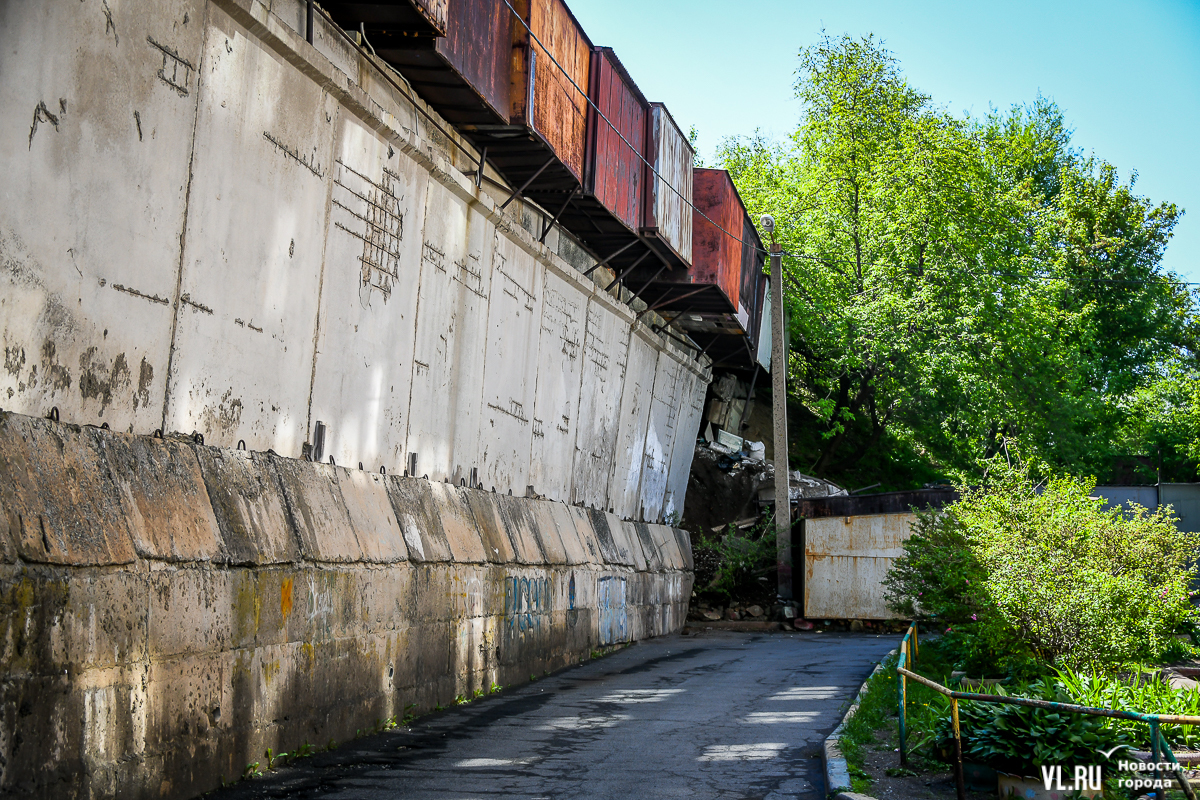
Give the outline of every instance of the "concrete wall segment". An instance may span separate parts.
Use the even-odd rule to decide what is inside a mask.
[[[190,444],[173,438],[159,439],[114,433],[95,437],[97,449],[111,474],[111,479],[126,500],[127,518],[135,548],[141,558],[180,562],[225,560],[223,541],[196,455]]]
[[[633,567],[640,572],[661,570],[661,560],[657,560],[652,564],[634,523],[625,521],[613,513],[607,514],[611,530],[623,554],[627,553]]]
[[[336,157],[330,167],[331,177],[329,219],[325,244],[317,352],[312,372],[310,418],[326,423],[325,452],[347,466],[362,462],[365,468],[401,472],[406,465],[405,430],[409,423],[410,387],[414,371],[413,351],[428,173],[348,115],[340,120]]]
[[[388,489],[388,481],[385,475],[366,471],[339,468],[336,472],[338,485],[362,554],[361,560],[374,563],[391,563],[407,560],[408,552],[403,531],[396,517]]]
[[[613,507],[609,489],[609,479],[612,473],[617,439],[622,392],[622,379],[626,372],[631,329],[620,317],[606,312],[605,304],[597,293],[589,300],[582,353],[583,388],[579,401],[579,423],[576,434],[573,468],[573,488],[571,501],[607,509]]]
[[[6,177],[0,209],[0,338],[6,353],[0,384],[6,407],[39,416],[58,406],[64,419],[148,432],[161,425],[162,395],[167,366],[180,233],[186,213],[187,158],[197,109],[197,84],[207,5],[199,0],[169,0],[146,9],[134,6],[5,5],[0,30],[0,107],[32,123],[6,125],[0,133],[0,168]]]
[[[555,503],[551,502],[540,506],[541,512],[551,517],[557,530],[562,546],[566,564],[573,565],[579,565],[591,563],[593,559],[582,536],[577,529],[575,519],[571,507],[563,503]]]
[[[453,553],[429,482],[413,478],[392,476],[387,484],[395,515],[403,534],[410,560],[421,562],[443,562],[453,560]]]
[[[278,478],[291,524],[296,533],[302,555],[306,559],[317,562],[348,563],[358,558],[361,548],[338,482],[336,466],[322,464],[311,464],[272,456],[269,463]]]
[[[286,506],[278,480],[270,465],[268,455],[241,450],[232,450],[193,445],[214,516],[222,537],[224,558],[231,564],[266,564],[292,562],[300,559],[300,549],[287,515]]]
[[[480,532],[472,511],[466,500],[467,491],[442,482],[429,482],[429,492],[441,522],[453,560],[459,563],[484,563],[489,561]]]
[[[496,493],[469,489],[459,489],[472,516],[474,527],[482,541],[484,558],[487,562],[495,564],[510,564],[519,563],[516,547],[505,526]]]
[[[5,548],[11,556],[13,550],[25,562],[87,566],[128,564],[136,560],[130,521],[134,509],[112,478],[96,438],[87,429],[0,411],[0,437],[6,444],[0,451],[0,504],[4,508],[11,545]]]
[[[544,552],[543,547],[543,538],[547,539],[553,548],[554,540],[548,536],[544,537],[539,529],[539,520],[532,509],[544,502],[523,498],[497,494],[493,496],[496,500],[502,524],[513,546],[517,563],[533,564],[562,563],[562,556],[555,557]],[[550,530],[556,539],[557,531],[550,527]]]
[[[521,502],[519,498],[512,503],[525,511],[530,523],[530,531],[537,541],[544,563],[560,566],[573,563],[564,542],[559,527],[562,521],[569,522],[569,518],[558,518],[554,511],[563,508],[562,504],[543,500]],[[572,523],[568,532],[570,538],[575,539],[575,531]]]
[[[202,431],[211,443],[229,446],[244,438],[251,447],[298,455],[306,434],[308,391],[311,377],[325,225],[312,225],[312,220],[325,220],[339,103],[224,12],[213,11],[205,48],[203,81],[192,156],[191,179],[165,419],[169,430]]]
[[[545,274],[539,349],[539,365],[536,378],[529,480],[536,493],[558,499],[569,498],[572,484],[572,458],[578,429],[581,423],[579,409],[584,355],[583,347],[588,295],[574,284],[547,269]]]

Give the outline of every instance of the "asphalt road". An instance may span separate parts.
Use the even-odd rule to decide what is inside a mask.
[[[850,699],[876,662],[896,645],[899,637],[864,634],[745,634],[712,631],[688,636],[661,637],[497,695],[420,719],[409,728],[365,738],[209,797],[230,800],[249,798],[295,798],[463,800],[470,798],[685,798],[695,800],[710,798],[825,798],[819,745],[839,721]]]

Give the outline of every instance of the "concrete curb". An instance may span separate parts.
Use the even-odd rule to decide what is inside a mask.
[[[851,791],[852,787],[847,761],[840,750],[838,743],[845,725],[855,714],[867,689],[868,683],[882,668],[882,659],[861,686],[841,722],[824,741],[823,758],[827,795],[835,796],[835,800],[874,800],[867,796]],[[889,652],[883,660],[899,652],[897,648]]]

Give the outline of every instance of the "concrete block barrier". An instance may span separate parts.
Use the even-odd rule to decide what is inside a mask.
[[[414,705],[419,712],[583,660],[594,650],[680,629],[693,583],[686,535],[663,526],[622,521],[614,514],[446,484],[200,445],[184,437],[141,437],[0,412],[0,667],[0,795],[36,798],[189,798],[234,779],[266,752],[341,741]]]

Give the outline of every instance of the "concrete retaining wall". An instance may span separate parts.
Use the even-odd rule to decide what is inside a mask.
[[[346,738],[413,705],[420,711],[578,661],[595,648],[675,631],[682,625],[693,580],[687,533],[660,525],[624,522],[614,514],[426,481],[288,459],[276,455],[196,445],[190,439],[142,437],[0,412],[0,764],[0,795],[36,798],[186,798],[234,779],[270,746],[277,752]]]
[[[416,453],[417,476],[535,495],[616,511],[628,519],[667,520],[680,512],[709,370],[648,327],[654,314],[640,316],[600,288],[612,278],[606,269],[582,276],[594,262],[557,229],[540,244],[541,216],[519,200],[500,210],[508,192],[490,183],[476,187],[471,160],[382,77],[385,73],[318,18],[314,46],[304,41],[304,6],[296,0],[53,1],[0,4],[0,105],[14,122],[0,131],[0,337],[4,350],[0,405],[37,417],[57,406],[64,421],[101,424],[132,433],[199,432],[211,444],[301,456],[319,421],[327,426],[325,452],[341,464],[403,473]]]

